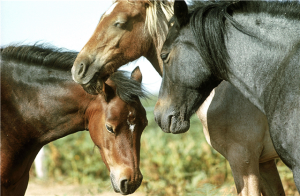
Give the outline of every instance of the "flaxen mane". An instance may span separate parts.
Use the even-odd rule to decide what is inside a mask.
[[[161,46],[165,40],[168,30],[167,24],[170,19],[173,15],[173,7],[174,3],[173,0],[167,1],[169,0],[144,0],[148,5],[146,12],[145,27],[146,29],[153,38],[155,38],[156,42],[157,42],[158,46]],[[132,0],[127,0],[129,4],[130,3],[135,2]],[[112,2],[117,2],[121,0],[116,0]]]
[[[292,19],[300,20],[300,1],[201,1],[193,1],[189,8],[189,15],[191,28],[197,40],[200,54],[204,61],[209,66],[212,73],[219,78],[228,79],[229,70],[228,66],[230,59],[225,44],[226,29],[225,24],[225,20],[227,20],[240,31],[248,35],[260,39],[251,30],[244,27],[232,18],[232,12],[247,13],[266,13],[272,16],[277,16]]]
[[[173,11],[173,7],[174,3],[170,1],[162,0],[148,0],[149,6],[146,12],[146,16],[145,27],[147,27],[148,31],[151,36],[156,38],[158,46],[161,46],[165,40],[168,30],[166,25],[174,13]]]

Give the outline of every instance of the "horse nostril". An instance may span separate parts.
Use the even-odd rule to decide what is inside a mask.
[[[121,179],[120,185],[120,189],[122,193],[127,193],[128,191],[128,180],[127,179],[123,179],[122,181]]]
[[[83,75],[85,71],[85,65],[82,61],[79,66],[78,75]]]
[[[161,123],[160,114],[158,110],[154,110],[154,118],[156,123],[161,127]]]

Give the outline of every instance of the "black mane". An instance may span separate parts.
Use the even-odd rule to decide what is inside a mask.
[[[230,71],[228,67],[230,60],[225,44],[225,37],[226,33],[225,20],[227,20],[240,31],[250,36],[258,38],[250,30],[242,26],[235,21],[231,15],[233,12],[254,13],[260,13],[262,12],[270,14],[272,16],[283,16],[290,19],[300,19],[300,3],[297,1],[193,1],[189,8],[189,13],[191,28],[197,40],[200,54],[206,64],[215,76],[221,79],[228,79],[228,75]]]
[[[25,63],[49,67],[62,70],[70,71],[77,56],[78,52],[71,51],[66,49],[54,47],[47,44],[37,44],[33,45],[11,45],[0,49],[1,59],[8,61],[10,60]],[[144,90],[143,86],[138,82],[128,77],[128,72],[122,71],[117,71],[111,75],[110,79],[113,81],[116,86],[116,92],[119,97],[124,101],[128,103],[135,102],[137,97],[144,98],[148,98],[148,92]]]
[[[117,94],[124,102],[129,103],[133,103],[137,101],[137,98],[148,98],[149,93],[144,89],[143,85],[139,82],[134,80],[128,76],[129,74],[129,72],[119,70],[119,71],[113,73],[109,78],[116,86],[116,92]]]
[[[1,59],[9,61],[10,60],[25,63],[49,67],[58,69],[67,70],[71,69],[76,58],[78,53],[76,52],[61,48],[57,48],[53,46],[49,46],[48,44],[35,44],[33,45],[11,45],[0,49]]]

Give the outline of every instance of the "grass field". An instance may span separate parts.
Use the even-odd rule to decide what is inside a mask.
[[[143,100],[143,104],[147,111],[147,116],[149,123],[142,136],[141,145],[141,163],[140,167],[144,177],[142,184],[138,191],[148,195],[162,196],[169,195],[235,195],[236,192],[230,167],[227,160],[208,145],[204,137],[200,121],[194,115],[191,120],[191,127],[189,131],[183,134],[176,135],[163,133],[154,121],[153,109],[156,101],[156,96],[150,100]],[[90,195],[98,195],[94,192],[103,192],[112,190],[110,184],[109,174],[101,159],[100,154],[91,140],[88,132],[86,131],[74,134],[53,142],[46,146],[46,159],[45,163],[48,170],[47,173],[49,181],[55,181],[56,183],[71,184],[81,186],[87,185],[95,187]],[[280,161],[277,163],[283,183],[287,195],[299,196],[296,190],[290,170]],[[36,181],[34,170],[32,168],[31,173],[31,181]]]

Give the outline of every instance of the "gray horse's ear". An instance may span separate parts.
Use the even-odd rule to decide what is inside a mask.
[[[134,80],[138,81],[140,84],[142,81],[142,74],[138,65],[132,72],[131,74],[131,78]]]
[[[185,1],[183,0],[175,0],[174,5],[174,14],[176,17],[180,25],[180,26],[185,25],[188,21],[188,7]]]

